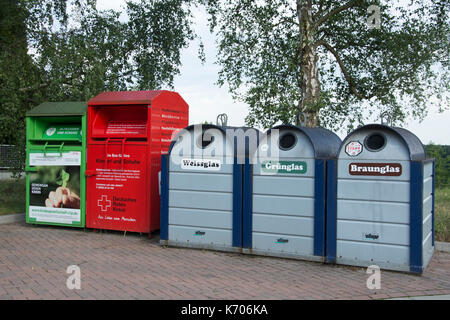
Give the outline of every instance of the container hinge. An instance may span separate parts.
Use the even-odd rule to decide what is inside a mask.
[[[94,176],[97,175],[97,172],[93,170],[86,170],[85,172],[85,176],[88,177]]]

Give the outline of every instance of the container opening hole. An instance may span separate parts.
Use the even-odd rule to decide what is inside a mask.
[[[385,145],[386,143],[386,139],[383,134],[377,133],[376,133],[369,135],[366,139],[365,144],[367,149],[371,151],[378,151],[382,149]]]
[[[288,150],[293,148],[296,143],[297,140],[295,135],[291,133],[284,133],[279,139],[279,145],[280,149],[284,150]]]
[[[202,148],[203,149],[207,148],[214,140],[214,136],[213,135],[206,132],[204,132],[198,137],[197,142],[198,147]]]

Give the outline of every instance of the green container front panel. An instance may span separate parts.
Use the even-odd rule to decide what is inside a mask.
[[[86,116],[75,116],[60,117],[27,117],[27,140],[26,179],[27,186],[26,207],[26,223],[78,227],[85,227],[85,215],[86,183],[85,175],[86,165]]]
[[[83,132],[80,117],[69,116],[67,117],[27,117],[27,140],[30,142],[61,141],[75,142],[82,143],[82,134]]]

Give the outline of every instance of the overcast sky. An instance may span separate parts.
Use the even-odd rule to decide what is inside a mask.
[[[198,41],[194,41],[189,48],[183,51],[182,58],[181,74],[175,77],[174,90],[178,92],[190,106],[189,117],[190,124],[200,123],[206,121],[215,123],[217,115],[221,113],[228,113],[228,125],[239,126],[244,125],[245,118],[248,113],[247,104],[233,101],[227,87],[220,88],[215,84],[218,76],[219,66],[214,64],[216,53],[215,40],[214,35],[210,34],[207,25],[206,15],[202,10],[195,11],[196,32],[200,35],[205,47],[206,63],[202,65],[198,57]],[[441,114],[434,110],[429,110],[428,115],[422,122],[411,119],[403,126],[418,136],[425,145],[431,142],[438,144],[450,144],[450,109]],[[113,9],[117,11],[124,11],[125,0],[97,0],[97,9]],[[345,138],[346,132],[336,132],[341,138]]]

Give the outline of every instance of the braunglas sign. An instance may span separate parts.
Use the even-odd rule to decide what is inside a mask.
[[[397,163],[349,163],[349,175],[380,176],[400,176],[402,173],[402,168],[401,164]]]

